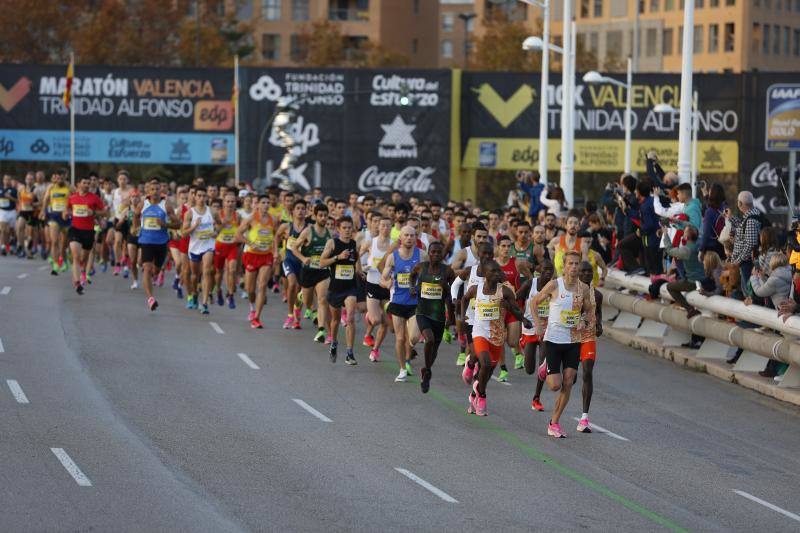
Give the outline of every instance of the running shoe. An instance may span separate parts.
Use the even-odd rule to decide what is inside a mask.
[[[328,334],[325,338],[325,344],[332,344],[333,340],[333,338],[331,334]]]
[[[369,347],[374,347],[375,341],[374,337],[371,335],[365,335],[363,339],[363,345]]]
[[[186,309],[190,310],[195,308],[192,296],[188,296],[186,302]]]
[[[114,276],[119,276],[120,272],[121,272],[121,268],[119,265],[115,265],[114,268]]]
[[[54,267],[52,270],[51,268],[51,276],[58,276],[58,273]]]
[[[154,311],[158,308],[158,303],[155,298],[151,296],[151,297],[148,298],[147,303],[148,307],[150,311]]]
[[[83,295],[84,293],[84,287],[79,283],[77,283],[75,287],[75,289],[78,295]]]
[[[302,328],[299,318],[295,317],[293,320],[292,327],[293,330],[301,330]]]
[[[320,330],[319,329],[314,337],[314,341],[318,343],[323,343],[325,340],[325,331],[321,329]]]
[[[253,318],[250,322],[251,328],[256,329],[263,329],[263,325],[257,318]]]
[[[66,261],[64,261],[59,268],[59,272],[62,273],[63,273],[69,270],[70,266],[70,263]]]
[[[546,381],[547,375],[547,370],[546,361],[543,361],[538,370],[538,379],[542,381]]]
[[[566,438],[566,436],[563,432],[559,424],[553,424],[551,421],[548,425],[548,429],[547,431],[548,435],[557,438]]]
[[[124,279],[128,279],[129,275],[129,269],[127,265],[126,265],[123,270],[123,277]]]
[[[451,344],[453,340],[453,336],[449,328],[446,328],[443,334],[442,340],[446,343]]]
[[[161,287],[163,287],[165,280],[165,275],[163,270],[161,270],[156,278],[156,283],[155,281],[156,286]]]
[[[200,314],[208,315],[209,313],[209,308],[208,304],[202,304],[200,312],[202,313]]]
[[[135,290],[139,288],[138,280],[134,279],[133,283],[131,285],[131,290]]]
[[[475,370],[474,368],[470,368],[465,362],[462,373],[462,379],[464,383],[468,386],[472,384]]]
[[[357,362],[355,358],[353,353],[348,353],[345,359],[345,363],[352,366],[357,365]]]
[[[486,404],[486,398],[478,396],[475,402],[475,414],[478,416],[487,416],[488,414]]]
[[[107,262],[103,262],[101,265],[101,271],[104,273],[106,273],[108,269],[108,264]]]
[[[178,286],[176,295],[178,299],[183,299],[183,290],[181,286]]]
[[[330,343],[329,354],[329,358],[331,363],[335,363],[337,359],[338,342],[332,342]]]
[[[248,299],[248,293],[244,290],[243,289],[240,293],[240,299]]]
[[[464,366],[464,365],[466,361],[466,353],[461,351],[458,355],[457,362],[457,366]]]
[[[475,412],[475,401],[477,397],[477,396],[474,392],[470,392],[468,399],[469,404],[467,409],[467,413],[470,414],[474,414]]]
[[[85,271],[82,271],[81,274],[80,279],[80,283],[85,286],[87,283],[87,275]]]
[[[95,275],[96,273],[96,271],[94,267],[92,267],[88,273],[89,277],[91,277]]]
[[[256,311],[252,310],[248,313],[248,321],[251,321],[256,319],[257,317]]]
[[[380,354],[379,350],[377,349],[372,349],[370,352],[369,357],[370,361],[375,362],[379,362]]]
[[[217,292],[217,305],[219,306],[223,306],[225,302],[224,299],[223,295],[220,289]]]
[[[577,431],[583,433],[592,433],[592,430],[591,430],[589,418],[588,417],[586,418],[582,418],[579,422],[577,426]]]
[[[428,392],[430,387],[430,382],[432,374],[431,370],[423,368],[420,373],[420,382],[421,392],[424,394]]]
[[[514,369],[518,370],[524,368],[524,355],[518,352],[515,356],[515,360]]]
[[[310,309],[306,309],[304,316],[305,319],[310,320],[312,319],[312,312]]]
[[[236,308],[235,299],[233,295],[234,294],[229,294],[227,300],[228,298],[228,305],[229,309],[234,309]]]
[[[280,291],[280,287],[278,283],[277,283],[273,285],[272,291],[274,294],[278,294]]]
[[[410,363],[411,362],[406,361],[405,365],[405,369],[406,371],[409,375],[413,373],[413,369]]]
[[[283,329],[289,329],[293,326],[294,320],[293,316],[287,316],[283,324]]]
[[[89,284],[92,284],[92,274],[87,274],[86,278],[86,282]]]
[[[394,381],[397,382],[406,382],[408,377],[408,371],[404,368],[399,371],[399,372]]]
[[[539,398],[533,398],[531,404],[531,409],[537,411],[544,411],[544,407],[542,403],[540,402]]]
[[[508,382],[508,372],[507,370],[503,370],[501,369],[498,376],[497,381],[500,382]]]
[[[177,276],[173,279],[172,288],[174,290],[179,290],[179,279]]]

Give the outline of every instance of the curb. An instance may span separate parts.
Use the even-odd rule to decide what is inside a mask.
[[[800,390],[780,387],[771,378],[763,378],[754,372],[734,372],[731,365],[721,361],[700,358],[693,355],[694,350],[677,347],[664,347],[656,340],[636,336],[635,332],[618,330],[608,324],[604,329],[603,335],[619,343],[670,361],[676,364],[696,371],[703,372],[722,380],[739,385],[776,399],[795,405],[800,406]]]

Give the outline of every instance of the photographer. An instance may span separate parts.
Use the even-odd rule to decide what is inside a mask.
[[[679,183],[679,179],[676,173],[672,172],[666,173],[665,172],[660,165],[657,154],[653,149],[646,154],[646,163],[647,173],[655,187],[668,191]]]
[[[516,178],[520,189],[528,196],[530,204],[528,210],[528,214],[533,224],[537,219],[540,211],[545,209],[540,200],[541,195],[545,188],[544,184],[540,184],[540,178],[538,175],[528,171],[517,171]]]
[[[636,195],[639,205],[640,217],[641,222],[639,232],[644,252],[644,267],[648,275],[657,275],[662,273],[662,259],[660,251],[660,241],[658,233],[660,228],[660,222],[654,208],[654,202],[658,201],[651,195],[652,191],[651,185],[647,182],[641,181],[637,184]]]
[[[641,241],[636,231],[637,226],[640,222],[639,204],[634,193],[637,186],[637,181],[632,175],[624,174],[620,179],[621,188],[614,188],[613,193],[615,202],[617,206],[614,221],[616,227],[619,246],[619,255],[622,261],[622,269],[629,273],[642,269],[638,260],[641,250]]]

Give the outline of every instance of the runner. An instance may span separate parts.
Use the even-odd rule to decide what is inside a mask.
[[[291,247],[307,225],[305,221],[307,205],[305,200],[300,199],[295,201],[291,208],[291,220],[281,225],[278,230],[277,237],[279,243],[283,246],[285,255],[282,265],[287,282],[286,295],[288,309],[286,319],[283,325],[283,329],[301,329],[301,305],[298,301],[298,295],[300,291],[299,280],[303,265],[291,250]]]
[[[592,433],[588,414],[593,392],[593,369],[596,358],[596,343],[597,337],[601,336],[603,331],[602,322],[602,308],[603,298],[602,293],[593,287],[593,283],[596,269],[590,262],[584,261],[578,266],[578,279],[589,287],[590,304],[594,307],[595,313],[586,316],[587,324],[581,337],[580,356],[583,377],[582,396],[582,415],[577,427],[577,432]]]
[[[331,237],[331,233],[326,226],[328,219],[328,207],[323,203],[314,206],[314,224],[307,226],[288,249],[302,262],[303,266],[300,276],[300,284],[302,288],[303,300],[309,307],[315,294],[318,308],[317,325],[318,329],[313,340],[320,342],[326,342],[325,327],[328,323],[328,310],[327,294],[330,281],[330,274],[329,269],[321,267],[320,262],[321,255]]]
[[[474,324],[472,333],[474,352],[470,359],[476,361],[479,367],[476,378],[472,384],[472,393],[468,412],[487,417],[486,398],[486,386],[502,355],[506,335],[505,316],[507,312],[511,313],[527,327],[533,326],[517,305],[515,292],[503,283],[506,278],[505,274],[496,261],[492,260],[486,262],[483,266],[484,277],[466,291],[462,300],[465,307],[474,299]]]
[[[531,410],[541,411],[545,410],[540,401],[541,392],[546,378],[546,370],[544,349],[538,351],[547,322],[549,314],[549,299],[543,301],[535,309],[532,305],[532,301],[538,292],[540,287],[544,287],[552,278],[554,274],[554,265],[548,260],[543,260],[538,267],[539,277],[534,277],[528,280],[517,292],[518,300],[525,299],[525,316],[535,324],[533,313],[538,313],[539,323],[533,328],[523,328],[520,340],[520,346],[524,354],[524,365],[525,371],[529,376],[539,369],[535,391],[531,404]],[[537,363],[537,350],[539,353],[539,360]]]
[[[415,314],[418,301],[411,291],[411,273],[413,269],[419,262],[427,260],[426,254],[416,247],[417,236],[415,230],[409,226],[405,226],[399,233],[398,248],[384,258],[384,264],[382,272],[382,284],[386,288],[392,287],[391,299],[386,311],[391,314],[393,326],[395,333],[395,352],[400,371],[394,382],[405,382],[411,370],[410,360],[411,352],[411,346],[408,338],[407,323]]]
[[[132,225],[135,211],[142,208],[143,203],[140,192],[134,188],[130,193],[127,204],[123,205],[122,215],[125,221],[125,226],[127,229],[126,244],[125,248],[128,260],[125,266],[125,273],[124,277],[127,278],[129,271],[133,278],[133,281],[130,287],[131,291],[139,288],[138,277],[138,260],[139,254],[138,233],[133,230]]]
[[[346,341],[347,351],[345,362],[349,365],[357,365],[353,350],[355,335],[355,324],[357,293],[357,278],[363,275],[355,241],[352,239],[353,227],[353,220],[348,216],[342,216],[337,222],[339,236],[327,242],[320,259],[320,266],[330,268],[330,282],[327,300],[331,310],[330,326],[331,342],[329,351],[331,363],[336,363],[337,356],[338,340],[337,336],[343,307],[346,311]]]
[[[419,263],[414,267],[411,273],[411,284],[418,299],[416,310],[416,323],[418,328],[425,340],[424,352],[425,364],[420,373],[420,384],[422,393],[428,392],[432,375],[432,367],[436,359],[445,328],[452,324],[455,315],[452,300],[449,296],[451,283],[455,280],[455,274],[451,268],[443,262],[444,245],[438,241],[434,241],[428,248],[428,261]]]
[[[95,216],[102,216],[106,213],[104,204],[99,196],[88,192],[90,182],[89,178],[81,178],[78,183],[77,191],[71,194],[67,200],[66,207],[61,213],[64,220],[68,220],[71,215],[71,224],[68,235],[73,262],[72,267],[72,279],[75,290],[81,296],[84,291],[84,285],[86,281],[87,261],[94,244],[95,237],[94,230]]]
[[[168,249],[172,258],[175,268],[175,272],[172,285],[172,289],[176,291],[176,295],[179,299],[183,299],[182,286],[182,279],[184,276],[184,271],[188,269],[188,236],[186,239],[184,248],[184,240],[179,225],[178,229],[169,229],[170,240],[168,242]],[[170,208],[172,210],[171,214],[176,216],[181,222],[186,213],[189,194],[189,187],[179,187],[176,196],[176,201],[177,205]]]
[[[225,303],[222,292],[222,283],[224,275],[226,290],[226,300],[230,309],[235,309],[235,293],[236,289],[235,278],[237,271],[237,264],[240,247],[239,243],[235,242],[239,219],[236,209],[236,193],[232,191],[226,191],[222,200],[222,208],[219,215],[220,223],[220,229],[215,242],[214,256],[215,284],[217,291],[217,304],[221,306]]]
[[[568,251],[574,251],[580,254],[582,260],[590,262],[595,269],[595,284],[605,279],[607,272],[607,267],[601,256],[593,250],[590,249],[591,239],[587,238],[578,237],[580,222],[577,216],[568,216],[566,224],[566,234],[556,237],[549,242],[548,247],[555,266],[556,274],[559,276],[563,275],[564,254]],[[598,266],[602,272],[602,275],[596,272]]]
[[[64,256],[66,248],[66,232],[71,223],[63,215],[66,210],[68,199],[72,189],[64,183],[65,170],[58,170],[52,176],[52,182],[45,192],[42,204],[46,209],[41,212],[39,220],[48,220],[49,247],[51,270],[51,275],[56,275],[60,272],[65,272],[68,267],[64,260]]]
[[[457,275],[464,281],[469,275],[469,270],[478,263],[478,251],[480,246],[484,243],[488,241],[488,232],[482,224],[476,223],[471,226],[471,241],[469,246],[458,251],[453,258],[452,266]],[[461,349],[457,359],[457,366],[464,366],[467,356],[466,350],[468,343],[466,338],[462,335],[459,339]],[[458,294],[456,300],[456,309],[457,317],[463,317],[466,309],[461,307],[461,295]],[[458,282],[456,286],[461,286]]]
[[[115,221],[114,244],[114,276],[119,275],[124,263],[125,251],[122,243],[127,239],[130,228],[128,220],[123,216],[124,208],[129,205],[129,199],[132,189],[129,185],[129,173],[125,170],[119,170],[117,177],[117,181],[118,187],[112,192],[112,204],[111,208]]]
[[[530,305],[536,307],[550,297],[549,319],[544,334],[544,341],[548,387],[554,391],[560,391],[548,427],[548,435],[558,438],[565,438],[559,422],[560,418],[569,400],[572,386],[575,382],[580,355],[580,343],[585,325],[583,316],[593,316],[595,311],[590,294],[590,288],[576,277],[581,253],[570,250],[564,253],[564,276],[550,281],[534,297]],[[534,319],[538,328],[540,321],[538,314],[534,314]]]
[[[189,254],[191,274],[189,284],[187,288],[188,296],[187,309],[195,309],[199,307],[202,314],[210,314],[208,302],[213,281],[213,270],[214,248],[216,230],[215,226],[216,218],[206,203],[207,193],[205,188],[199,186],[195,192],[194,206],[184,216],[182,229],[185,235],[189,235]],[[198,284],[200,284],[200,293],[198,298]]]
[[[495,259],[501,267],[506,276],[505,283],[516,293],[520,286],[521,280],[530,278],[531,274],[527,260],[510,257],[512,246],[511,238],[506,235],[502,235],[498,238],[495,250]],[[519,344],[521,328],[521,324],[511,313],[507,313],[505,317],[507,334],[507,342],[515,357],[515,369],[523,368],[524,364],[524,357],[519,350]],[[508,382],[508,372],[503,355],[500,361],[500,372],[497,379],[501,382]]]
[[[367,321],[370,326],[378,325],[377,337],[373,338],[369,335],[365,335],[364,344],[371,348],[369,359],[373,362],[379,362],[380,356],[380,349],[391,324],[385,312],[385,307],[390,299],[390,291],[381,285],[382,272],[379,268],[391,246],[390,234],[392,225],[389,217],[375,215],[371,220],[374,225],[377,219],[377,234],[369,242],[365,242],[360,253],[368,257],[368,262],[366,284],[367,306]]]
[[[14,229],[17,218],[17,210],[18,192],[12,181],[12,177],[5,173],[2,178],[2,185],[0,188],[0,255],[5,256],[10,252],[10,241],[12,230]],[[20,241],[19,236],[16,240]]]
[[[276,224],[275,220],[269,213],[269,196],[262,195],[258,198],[257,209],[249,220],[241,222],[237,232],[237,242],[245,242],[242,263],[245,269],[245,290],[247,291],[250,304],[248,318],[252,329],[262,329],[263,325],[260,320],[262,312],[267,300],[267,285],[272,276],[275,253],[275,242]]]
[[[25,177],[24,182],[18,185],[17,189],[18,205],[18,214],[15,232],[17,236],[17,255],[20,257],[26,257],[32,259],[35,252],[33,248],[35,244],[38,232],[38,219],[35,215],[35,210],[39,207],[37,198],[34,192],[35,187],[34,172],[28,172]],[[0,199],[0,205],[4,202]]]

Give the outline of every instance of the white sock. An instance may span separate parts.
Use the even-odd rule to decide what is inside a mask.
[[[582,413],[581,420],[584,420],[589,418],[589,417],[588,413]]]
[[[253,311],[255,311],[255,307],[253,303],[250,303],[249,305],[251,313]]]

